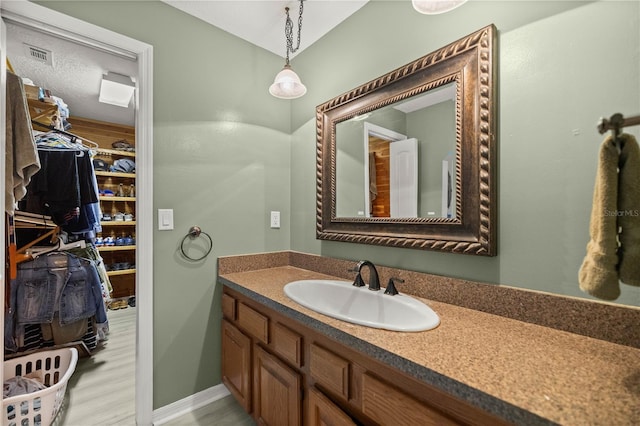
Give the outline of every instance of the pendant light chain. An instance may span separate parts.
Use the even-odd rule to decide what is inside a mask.
[[[294,49],[293,43],[294,39],[293,35],[294,25],[289,13],[289,7],[285,7],[286,17],[285,23],[286,61],[284,68],[276,75],[274,82],[269,88],[269,93],[275,97],[283,99],[295,99],[301,97],[307,92],[307,88],[302,82],[299,77],[290,66],[290,55],[298,51],[301,41],[301,37],[303,10],[303,0],[300,0],[298,24],[297,44]]]
[[[289,63],[289,53],[295,53],[299,49],[300,45],[302,23],[303,9],[303,1],[305,0],[300,0],[298,23],[297,44],[295,48],[293,48],[293,23],[290,17],[288,7],[285,8],[286,13],[285,32],[286,42],[287,44],[286,61],[287,66]]]

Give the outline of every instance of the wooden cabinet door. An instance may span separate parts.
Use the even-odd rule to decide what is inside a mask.
[[[355,426],[355,424],[349,416],[330,400],[319,391],[314,388],[309,388],[308,411],[308,426]]]
[[[230,392],[247,412],[251,414],[251,340],[230,323],[223,319],[222,324],[222,379]]]
[[[254,388],[254,417],[259,425],[274,426],[298,426],[302,424],[301,407],[301,380],[300,375],[273,356],[258,346],[254,347]]]

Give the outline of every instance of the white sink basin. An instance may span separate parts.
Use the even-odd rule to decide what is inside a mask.
[[[372,291],[366,287],[354,287],[351,282],[334,280],[299,280],[285,285],[284,292],[292,300],[305,307],[325,315],[355,324],[396,331],[412,332],[429,330],[438,326],[440,322],[438,315],[428,306],[422,302],[403,294],[393,296],[384,294],[384,288],[378,291]]]

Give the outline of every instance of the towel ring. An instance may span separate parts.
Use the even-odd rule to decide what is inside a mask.
[[[193,261],[199,261],[205,258],[211,253],[213,246],[212,238],[206,232],[202,231],[200,227],[196,226],[192,226],[189,230],[188,234],[184,236],[184,237],[181,243],[180,248],[182,255],[187,259]],[[201,235],[203,235],[207,237],[209,241],[209,247],[205,254],[198,258],[193,258],[186,254],[184,247],[184,245],[188,238],[193,240]]]

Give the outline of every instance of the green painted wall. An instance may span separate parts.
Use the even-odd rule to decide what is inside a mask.
[[[289,102],[271,98],[266,89],[282,65],[282,59],[157,1],[43,1],[42,5],[154,45],[154,208],[174,208],[176,231],[154,232],[154,254],[154,407],[161,407],[219,383],[219,288],[215,282],[215,256],[287,249],[351,259],[369,258],[384,265],[585,297],[577,288],[577,269],[584,254],[598,146],[602,138],[594,129],[598,117],[620,111],[629,114],[640,112],[638,35],[640,16],[637,2],[600,2],[586,6],[578,2],[498,1],[471,2],[449,14],[429,18],[414,12],[408,1],[373,1],[291,61],[309,89],[306,97]],[[499,256],[488,258],[320,241],[315,239],[315,106],[492,22],[500,32]],[[179,244],[190,226],[197,224],[214,238],[214,255],[200,264],[187,263],[178,256]],[[282,211],[282,229],[269,230],[268,211]],[[619,302],[640,306],[640,292],[625,290]]]
[[[289,248],[289,175],[290,137],[278,131],[244,123],[183,121],[168,123],[155,123],[154,194],[156,208],[174,208],[176,232],[157,232],[154,236],[154,398],[156,407],[162,406],[219,383],[221,379],[219,367],[220,353],[220,287],[216,282],[216,257],[232,254],[283,250]],[[198,225],[213,237],[214,251],[204,262],[192,263],[185,261],[179,253],[179,243],[191,225]],[[280,210],[282,215],[281,229],[270,229],[268,214],[270,210]]]
[[[216,282],[216,257],[232,254],[281,250],[290,248],[290,102],[272,98],[267,90],[274,76],[282,67],[282,59],[165,4],[155,1],[82,1],[56,2],[44,1],[42,5],[145,42],[154,46],[154,208],[174,208],[175,231],[155,231],[153,248],[154,258],[154,408],[161,407],[220,383],[220,289]],[[179,243],[192,225],[198,225],[214,239],[213,253],[204,262],[188,263],[179,254]],[[281,210],[281,230],[270,229],[268,213],[272,210]]]
[[[446,15],[431,17],[415,13],[407,3],[372,1],[296,59],[296,69],[309,87],[308,96],[299,100],[293,112],[292,164],[309,161],[315,155],[312,107],[347,91],[491,23],[499,30],[499,103],[498,256],[490,258],[326,241],[314,242],[292,238],[292,249],[353,260],[366,258],[380,264],[420,271],[585,298],[591,298],[579,290],[577,276],[589,238],[588,227],[599,146],[604,137],[595,130],[598,119],[616,112],[632,115],[640,113],[640,2],[596,2],[478,1],[469,3]],[[308,232],[309,218],[316,209],[307,192],[314,186],[314,176],[301,168],[292,168],[292,180],[298,184],[292,188],[292,236]],[[640,290],[624,285],[618,303],[640,306]],[[627,129],[638,137],[640,128]]]

